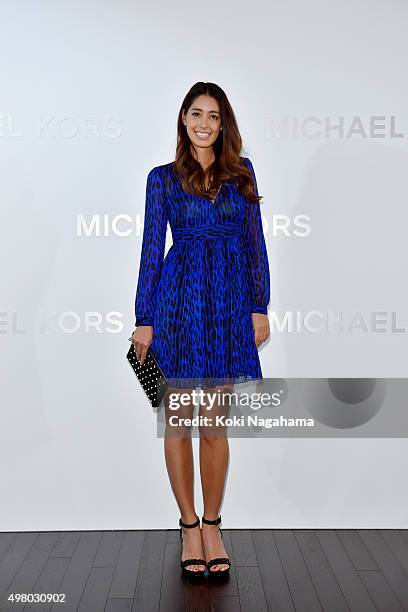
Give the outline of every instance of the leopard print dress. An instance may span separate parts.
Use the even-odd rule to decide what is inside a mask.
[[[215,199],[185,193],[173,170],[173,162],[152,168],[147,178],[143,237],[135,303],[136,326],[153,325],[153,339],[150,349],[160,365],[170,385],[181,387],[211,386],[262,379],[262,372],[257,348],[255,343],[251,312],[267,314],[270,295],[270,279],[268,258],[259,203],[250,202],[238,190],[234,181],[223,182]],[[172,233],[173,243],[164,258],[167,227],[168,222]],[[241,161],[249,168],[256,182],[253,166],[249,158],[241,157]]]

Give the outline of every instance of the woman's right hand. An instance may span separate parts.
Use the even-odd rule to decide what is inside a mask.
[[[153,338],[153,326],[149,326],[141,325],[136,328],[132,335],[130,339],[134,346],[137,357],[141,365],[142,365],[144,361],[149,347],[152,342]]]

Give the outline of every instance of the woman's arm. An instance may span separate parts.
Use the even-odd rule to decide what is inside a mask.
[[[163,173],[160,167],[155,167],[149,173],[147,178],[143,236],[138,281],[135,302],[135,326],[149,326],[153,325],[156,306],[156,294],[162,268],[164,255],[167,225],[167,216]]]
[[[267,309],[270,299],[270,275],[268,258],[261,217],[260,204],[255,202],[246,201],[245,207],[244,226],[244,237],[247,259],[251,282],[251,309],[252,313],[267,314]],[[251,162],[248,158],[244,158],[247,166],[250,170],[254,179],[257,196],[258,194],[258,188],[254,170]]]

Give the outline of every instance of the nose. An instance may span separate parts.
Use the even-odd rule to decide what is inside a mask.
[[[206,117],[202,117],[202,119],[200,123],[200,127],[206,129],[207,127],[207,121]]]

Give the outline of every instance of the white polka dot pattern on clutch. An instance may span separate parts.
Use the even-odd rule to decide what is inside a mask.
[[[160,407],[168,384],[164,374],[157,362],[150,348],[148,350],[142,366],[138,359],[133,343],[132,343],[127,354],[127,358],[139,381],[149,400],[153,407]]]

